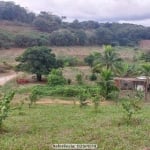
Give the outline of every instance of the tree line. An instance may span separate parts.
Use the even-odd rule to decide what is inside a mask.
[[[145,27],[140,25],[136,25],[124,23],[123,24],[115,23],[101,23],[94,21],[81,21],[75,20],[72,22],[65,22],[65,16],[61,17],[48,12],[43,11],[38,14],[36,14],[25,9],[25,8],[15,4],[14,2],[6,2],[0,1],[0,20],[7,20],[9,21],[25,23],[30,25],[40,33],[34,35],[32,34],[18,34],[8,33],[0,31],[0,48],[3,47],[7,48],[12,46],[17,47],[24,47],[39,46],[43,45],[58,46],[90,45],[104,45],[108,44],[114,46],[120,45],[123,46],[133,46],[137,45],[140,40],[145,39],[150,39],[150,27]]]

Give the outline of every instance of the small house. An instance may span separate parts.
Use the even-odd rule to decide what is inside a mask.
[[[145,88],[147,83],[147,80],[145,76],[141,76],[143,77],[131,78],[127,78],[115,77],[114,80],[115,84],[119,89],[124,90],[136,90],[134,89],[144,91]],[[150,88],[150,84],[149,82],[148,89],[149,90]]]

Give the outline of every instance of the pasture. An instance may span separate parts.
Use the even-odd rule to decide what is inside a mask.
[[[122,100],[110,101],[101,101],[97,112],[95,112],[93,103],[87,106],[82,108],[79,107],[79,97],[69,97],[53,96],[39,97],[38,102],[29,108],[29,96],[32,90],[35,85],[42,85],[39,83],[34,83],[19,85],[16,83],[16,79],[15,79],[0,87],[0,92],[3,93],[12,89],[16,91],[15,96],[11,104],[11,110],[9,113],[9,117],[5,120],[2,128],[0,131],[0,150],[23,150],[52,150],[52,144],[66,144],[70,143],[83,144],[98,144],[98,150],[149,150],[150,146],[150,104],[142,102],[141,105],[142,109],[137,113],[133,117],[131,124],[126,124],[126,114],[122,107]],[[79,73],[84,74],[84,83],[91,86],[95,85],[94,82],[89,81],[88,76],[91,72],[91,68],[85,65],[83,61],[86,56],[93,52],[103,52],[102,47],[51,47],[53,52],[55,53],[58,58],[63,57],[73,57],[77,58],[81,65],[73,67],[65,67],[63,70],[63,74],[66,79],[71,79],[73,85],[77,86],[76,79],[76,75]],[[6,63],[14,67],[16,64],[15,58],[23,53],[24,49],[15,49],[4,50],[0,50],[0,64]],[[124,47],[117,47],[117,50],[125,61],[132,62],[133,57],[135,57],[137,53],[134,48]],[[31,75],[25,73],[23,74],[18,75],[25,78],[31,78]],[[9,72],[0,75],[3,76],[11,74],[13,72]],[[119,95],[125,95],[129,93],[123,92]]]
[[[102,47],[94,46],[84,46],[86,47],[78,46],[75,46],[71,47],[49,47],[51,48],[53,53],[55,53],[57,57],[63,57],[68,56],[75,57],[79,59],[83,60],[83,57],[84,58],[90,54],[94,52],[103,52],[103,51]],[[11,63],[15,64],[15,58],[23,53],[25,49],[17,48],[12,48],[7,50],[5,49],[1,49],[0,52],[0,63],[5,62]],[[120,56],[124,59],[128,61],[129,60],[131,61],[136,54],[137,52],[133,49],[135,48],[127,47],[117,47],[116,49],[119,54],[120,52]]]
[[[85,143],[92,144],[98,144],[98,149],[101,150],[116,150],[147,150],[150,146],[149,139],[150,141],[150,118],[149,116],[150,112],[149,105],[144,105],[141,113],[137,115],[134,119],[133,125],[127,126],[124,122],[124,114],[120,105],[118,104],[102,106],[99,107],[99,112],[95,114],[93,107],[89,106],[83,109],[79,108],[79,106],[69,105],[56,104],[46,105],[37,105],[30,109],[25,104],[21,110],[14,110],[9,114],[9,118],[5,122],[4,126],[5,130],[0,132],[0,149],[7,150],[9,149],[14,150],[18,149],[37,150],[52,150],[52,144],[71,143],[76,143],[81,144]]]

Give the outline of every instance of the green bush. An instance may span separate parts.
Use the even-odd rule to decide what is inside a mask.
[[[39,94],[40,96],[40,91],[35,88],[33,88],[31,93],[29,97],[30,102],[29,107],[38,100]]]
[[[94,81],[98,79],[97,78],[96,74],[92,73],[89,77],[90,81]]]
[[[10,110],[10,103],[14,96],[15,92],[12,92],[5,94],[1,100],[0,98],[0,129],[2,126],[3,120],[4,120],[8,117],[8,113]]]
[[[83,84],[83,75],[81,74],[77,74],[76,76],[76,80],[78,84]]]
[[[74,35],[70,30],[66,29],[63,29],[55,31],[50,34],[50,39],[49,37],[51,45],[58,46],[70,46],[75,44],[75,41],[76,39]]]
[[[13,46],[13,35],[3,31],[0,31],[0,48],[3,48],[8,49]]]
[[[100,101],[100,96],[97,92],[97,94],[95,94],[92,96],[92,100],[94,104],[95,112],[97,112]]]
[[[32,90],[32,94],[31,94],[34,99],[36,95],[36,99],[37,97],[38,96],[55,96],[70,97],[77,97],[75,96],[79,95],[80,89],[78,87],[70,86],[56,86],[52,87],[44,86],[38,86],[34,87],[34,90]]]
[[[15,45],[18,47],[25,47],[40,46],[44,46],[49,45],[49,41],[47,36],[43,35],[35,34],[29,35],[31,34],[25,34],[27,35],[23,34],[18,34],[20,35],[16,35],[15,39],[14,42],[15,40]]]
[[[53,96],[68,97],[79,97],[80,93],[83,91],[87,93],[89,93],[89,98],[91,94],[92,95],[96,93],[99,93],[100,89],[96,86],[90,86],[92,87],[84,86],[77,86],[69,85],[65,85],[63,86],[52,86],[54,87],[50,86],[35,86],[32,91],[31,95],[33,95],[33,97],[31,98],[35,99],[33,98],[38,98],[39,96],[43,97],[41,96]]]
[[[66,79],[63,77],[62,72],[63,71],[56,69],[58,70],[55,69],[54,68],[48,76],[48,85],[51,86],[61,85],[65,85],[66,83]]]
[[[77,97],[75,96],[79,95],[80,91],[81,90],[77,88],[72,86],[67,86],[61,87],[63,86],[58,86],[55,88],[51,89],[51,91],[49,91],[49,93],[51,96],[55,96],[70,97]]]
[[[67,79],[67,83],[70,85],[72,81],[71,79]]]
[[[80,107],[86,106],[87,104],[87,102],[86,101],[89,96],[88,93],[87,94],[85,90],[81,90],[78,97],[79,97],[80,103]]]
[[[130,123],[133,116],[133,115],[137,113],[141,108],[140,100],[138,99],[129,99],[131,100],[128,99],[122,103],[122,106],[125,111],[127,124],[129,124]]]

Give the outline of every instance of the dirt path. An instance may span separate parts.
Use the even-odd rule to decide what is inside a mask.
[[[79,105],[80,104],[79,101],[75,101],[75,104],[73,100],[68,100],[54,99],[48,98],[50,99],[42,99],[36,102],[36,104],[41,104],[45,105],[52,104],[58,104],[71,105],[75,105],[73,104]],[[99,103],[101,104],[99,105],[111,105],[115,103],[111,101],[103,101]],[[94,104],[89,101],[88,105],[92,105]]]
[[[14,71],[13,73],[1,75],[0,78],[0,86],[2,86],[9,81],[17,76],[17,75]]]
[[[61,104],[70,105],[74,104],[73,100],[67,100],[53,99],[54,100],[50,99],[43,99],[41,100],[36,102],[36,104]],[[76,101],[76,104],[78,104],[80,103]]]

